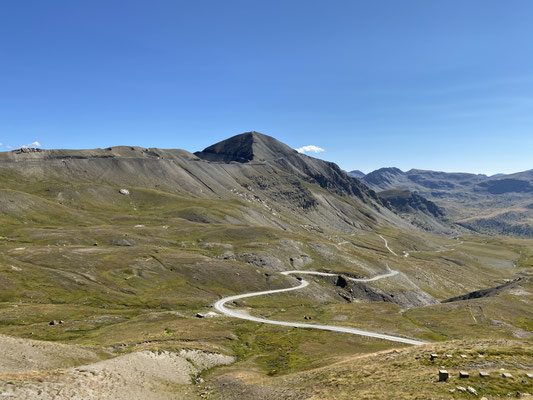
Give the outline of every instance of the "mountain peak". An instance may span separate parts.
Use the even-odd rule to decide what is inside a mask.
[[[251,161],[271,160],[293,154],[297,151],[272,137],[253,131],[240,134],[229,138],[206,148],[203,151],[194,153],[198,157],[205,160],[223,162],[227,163],[234,162],[245,163]]]
[[[353,170],[349,172],[348,171],[348,175],[354,178],[361,178],[365,176],[365,175],[366,174],[359,170]]]

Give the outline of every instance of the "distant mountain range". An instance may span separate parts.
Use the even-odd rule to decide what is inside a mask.
[[[423,197],[440,207],[451,221],[465,228],[484,233],[495,234],[510,234],[527,237],[533,237],[533,170],[526,171],[508,175],[500,174],[489,176],[478,174],[440,172],[414,169],[404,172],[397,168],[381,168],[359,178],[379,194],[385,191],[401,189]]]
[[[348,175],[355,178],[361,178],[365,176],[365,175],[362,171],[358,170],[354,170],[349,172],[348,171]]]

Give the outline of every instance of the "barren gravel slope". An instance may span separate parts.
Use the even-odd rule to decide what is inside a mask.
[[[75,346],[12,338],[1,334],[0,343],[4,356],[0,361],[0,396],[13,399],[116,399],[120,400],[147,399],[186,399],[195,397],[195,388],[190,385],[195,375],[204,370],[219,365],[226,365],[235,361],[233,357],[224,355],[193,350],[183,350],[179,353],[142,351],[128,354],[105,360],[99,360],[96,353]],[[81,360],[90,361],[86,365],[59,370],[58,365],[79,364]]]

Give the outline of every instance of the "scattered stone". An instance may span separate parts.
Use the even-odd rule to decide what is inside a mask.
[[[133,227],[135,228],[143,228],[146,226],[142,224],[138,224]]]
[[[488,398],[487,397],[483,397],[479,400],[488,400]]]
[[[197,313],[196,316],[198,318],[209,318],[218,317],[219,315],[218,313],[211,311],[210,312],[204,313]]]
[[[468,356],[464,354],[463,353],[460,357],[464,359],[468,358],[466,357]]]
[[[129,247],[134,245],[134,243],[125,239],[120,239],[112,242],[113,247],[114,246],[118,246]]]
[[[53,320],[49,322],[50,327],[51,326],[56,325],[59,323],[55,320]]]
[[[533,379],[533,373],[526,373],[526,377]]]
[[[123,195],[128,195],[130,194],[129,190],[125,189],[121,189],[120,188],[119,193]]]
[[[94,241],[93,246],[98,246],[98,244],[99,243],[95,242]]]
[[[459,374],[459,378],[465,379],[463,378],[469,378],[469,373],[465,371],[460,371]]]
[[[453,356],[450,354],[446,354],[447,359],[448,358],[452,358]]]
[[[439,382],[443,381],[447,381],[449,377],[449,374],[447,370],[443,369],[442,369],[440,370],[439,371]]]
[[[184,315],[182,313],[175,311],[168,311],[167,313],[175,316],[179,318],[184,318]]]
[[[59,320],[59,324],[64,324],[64,321],[63,320]]]
[[[438,359],[438,355],[434,353],[433,353],[431,354],[430,355],[430,360],[432,361],[436,359],[437,357]]]
[[[291,264],[292,267],[299,268],[304,266],[312,262],[313,260],[312,258],[305,254],[303,254],[295,257],[291,257],[289,260]]]
[[[236,256],[235,255],[232,251],[228,250],[224,250],[220,256],[218,257],[225,260],[236,260]]]
[[[477,390],[471,386],[468,386],[467,389],[468,392],[474,395],[477,395]]]
[[[481,378],[485,378],[490,376],[489,373],[481,371],[480,370],[479,375]]]
[[[457,386],[456,389],[457,390],[462,392],[466,392],[466,388],[461,386]]]
[[[511,373],[504,372],[503,374],[502,372],[502,377],[507,378],[511,378],[513,377]]]

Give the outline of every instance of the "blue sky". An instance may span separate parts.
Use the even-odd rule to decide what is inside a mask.
[[[385,166],[485,173],[512,172],[533,168],[533,1],[528,0],[498,1],[487,0],[291,1],[228,0],[180,1],[115,1],[27,0],[0,3],[0,151],[37,142],[45,148],[90,148],[124,144],[148,147],[182,148],[193,152],[240,132],[254,130],[271,135],[293,147],[312,145],[325,149],[318,157],[337,162],[342,168],[368,171]]]

